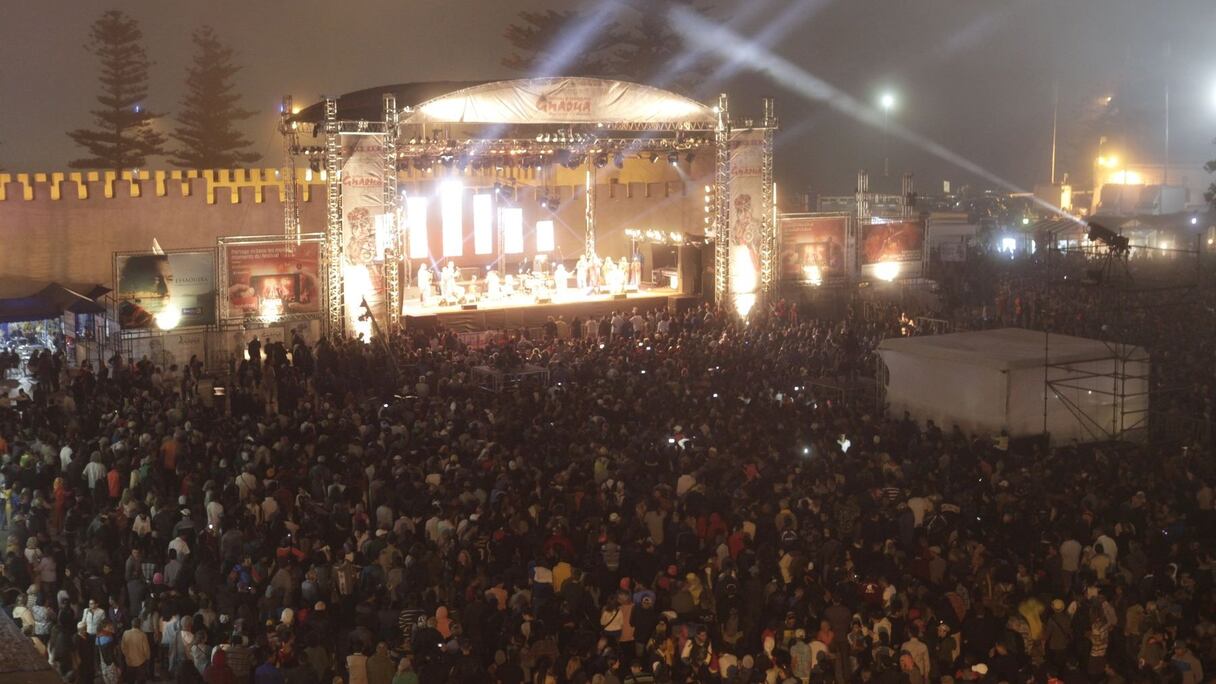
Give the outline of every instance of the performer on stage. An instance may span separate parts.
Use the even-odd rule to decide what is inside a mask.
[[[635,254],[631,263],[630,262],[629,276],[630,289],[636,291],[640,290],[642,266],[639,255]]]
[[[429,305],[433,275],[427,264],[424,263],[419,266],[417,277],[417,281],[420,292],[420,300],[423,306]]]
[[[466,290],[462,296],[461,301],[465,303],[474,304],[479,301],[479,292],[477,275],[474,273]]]
[[[554,272],[555,284],[555,290],[559,296],[564,295],[567,289],[569,274],[563,262],[559,261]]]
[[[586,294],[588,283],[588,265],[586,255],[580,255],[575,267],[576,283],[577,290],[582,294]]]
[[[501,294],[500,289],[501,284],[498,272],[491,267],[487,267],[486,284],[488,299],[497,300]]]
[[[608,266],[608,272],[606,278],[610,293],[615,294],[623,293],[628,270],[623,269],[615,262],[610,257],[605,261]],[[623,262],[625,258],[621,257],[620,261]]]
[[[611,292],[613,281],[612,274],[615,269],[615,263],[611,257],[605,257],[600,268],[600,286]]]
[[[441,279],[441,295],[445,304],[449,304],[458,300],[456,281],[456,268],[453,261],[449,261],[442,270]]]

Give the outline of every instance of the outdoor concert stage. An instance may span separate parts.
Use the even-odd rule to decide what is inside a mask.
[[[437,323],[448,329],[458,332],[528,328],[542,326],[549,317],[563,316],[568,322],[575,317],[585,320],[589,317],[606,315],[618,310],[632,311],[636,307],[640,312],[667,308],[669,298],[682,295],[678,289],[660,287],[625,293],[623,300],[610,294],[574,296],[546,303],[537,303],[531,298],[516,298],[493,302],[481,302],[476,309],[463,309],[459,306],[424,306],[415,297],[404,303],[405,329]]]

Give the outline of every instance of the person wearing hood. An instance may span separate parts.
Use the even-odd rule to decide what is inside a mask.
[[[227,662],[227,654],[225,650],[221,648],[215,648],[212,654],[211,661],[203,672],[203,678],[206,684],[235,684],[235,676],[231,668]]]

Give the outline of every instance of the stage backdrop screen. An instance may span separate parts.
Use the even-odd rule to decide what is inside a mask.
[[[860,257],[863,275],[874,275],[874,266],[878,264],[898,263],[900,277],[914,276],[919,274],[923,254],[925,227],[923,222],[918,220],[907,220],[882,223],[864,224],[861,229],[861,242]]]
[[[780,276],[786,281],[805,281],[817,278],[825,280],[845,276],[845,253],[847,216],[781,216],[780,221]]]
[[[176,328],[212,325],[216,323],[215,300],[215,249],[163,252],[115,254],[116,294],[120,327],[124,329],[157,329],[156,316],[170,307],[174,307],[182,313]]]
[[[276,313],[283,315],[316,315],[322,311],[321,290],[321,244],[315,240],[298,243],[289,239],[260,242],[230,242],[222,245],[227,275],[225,304],[223,312],[224,319],[241,319],[249,315],[260,315],[265,301],[277,302]]]

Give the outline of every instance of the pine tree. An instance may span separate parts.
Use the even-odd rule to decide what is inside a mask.
[[[151,121],[159,116],[142,105],[148,94],[148,71],[152,64],[141,43],[142,33],[136,20],[117,10],[109,10],[93,23],[87,48],[99,59],[101,67],[100,81],[101,91],[97,98],[100,108],[91,110],[96,128],[71,130],[68,135],[79,145],[85,148],[90,156],[71,161],[69,165],[73,168],[125,170],[145,166],[147,157],[163,154],[164,136],[152,128]]]
[[[230,168],[258,161],[262,155],[247,150],[251,144],[235,126],[236,122],[250,118],[255,113],[238,107],[239,97],[234,91],[233,78],[242,68],[233,64],[233,49],[222,43],[211,26],[203,26],[192,34],[196,52],[193,63],[187,70],[187,92],[181,103],[181,111],[177,118],[179,125],[171,135],[180,145],[173,153],[170,163],[180,167],[200,169]]]

